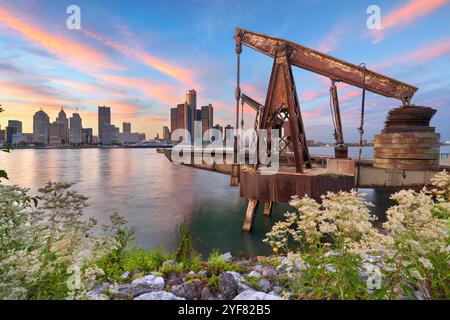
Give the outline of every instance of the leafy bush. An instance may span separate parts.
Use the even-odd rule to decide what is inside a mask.
[[[349,192],[329,193],[323,197],[320,204],[306,196],[302,199],[294,198],[291,203],[298,211],[285,213],[286,219],[275,224],[265,240],[276,250],[287,253],[286,263],[291,271],[285,277],[284,281],[299,298],[378,299],[406,297],[432,299],[449,299],[449,213],[450,178],[445,170],[431,179],[435,189],[418,192],[411,190],[402,190],[390,196],[397,204],[387,210],[387,221],[383,225],[383,230],[377,230],[371,225],[374,218],[368,208],[371,204],[364,201],[364,196],[354,191]]]
[[[126,222],[116,214],[111,216],[111,224],[103,227],[103,233],[99,235],[92,232],[97,223],[94,219],[83,219],[83,213],[87,198],[71,190],[72,183],[48,183],[45,187],[39,190],[40,194],[39,198],[33,198],[28,195],[28,190],[13,186],[0,185],[0,299],[61,299],[82,298],[86,293],[105,272],[94,263],[104,257],[123,250],[130,233],[123,226]]]

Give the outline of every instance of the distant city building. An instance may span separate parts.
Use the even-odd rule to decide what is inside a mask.
[[[99,106],[98,109],[98,127],[99,137],[98,137],[101,144],[108,145],[113,144],[114,140],[115,126],[111,126],[111,110],[109,107],[103,106]]]
[[[306,140],[307,146],[312,146],[316,143],[315,142],[314,140]]]
[[[224,137],[227,145],[232,145],[229,143],[234,143],[232,142],[234,139],[234,127],[230,125],[227,125],[225,128],[225,133]]]
[[[63,139],[60,135],[60,129],[61,125],[57,122],[56,121],[49,124],[49,145],[53,146],[57,146],[62,144],[63,143]]]
[[[32,143],[32,134],[16,133],[18,134],[14,134],[12,138],[12,143],[13,145],[17,145],[21,143],[25,143],[28,144]]]
[[[142,141],[146,140],[146,136],[145,133],[140,133],[139,136],[139,140]]]
[[[33,117],[33,142],[48,145],[49,141],[49,118],[47,114],[43,111],[41,110],[37,112],[36,112],[34,116]]]
[[[213,126],[213,129],[215,129],[219,131],[220,131],[220,136],[218,137],[213,137],[213,139],[214,141],[219,140],[223,140],[224,136],[223,138],[223,127],[218,124],[217,124]]]
[[[189,109],[188,110],[190,114],[189,121],[190,122],[189,129],[191,136],[192,139],[194,139],[194,122],[196,118],[197,110],[197,94],[195,90],[191,89],[186,92],[186,105],[187,103]]]
[[[93,143],[93,129],[91,128],[83,128],[82,131],[82,143],[88,145],[92,145]]]
[[[122,133],[118,133],[117,136],[117,142],[121,144],[130,144],[137,143],[143,140],[145,140],[145,136],[144,139],[141,139],[142,137],[140,133],[134,133],[124,132]]]
[[[21,134],[22,132],[22,122],[17,120],[8,120],[8,127],[11,128],[16,128],[16,133]]]
[[[123,122],[123,126],[122,131],[124,133],[131,133],[131,123],[127,122]]]
[[[184,129],[192,133],[192,129],[191,125],[194,123],[191,120],[192,113],[191,112],[191,107],[186,103],[178,104],[176,108],[171,108],[171,133],[172,131],[171,139],[174,141],[178,141],[185,138],[184,136],[175,137],[173,134],[175,130],[180,129]]]
[[[69,142],[72,144],[82,144],[82,120],[79,114],[77,113],[73,113],[72,117],[70,118],[69,137]]]
[[[205,132],[208,130],[213,128],[213,107],[210,103],[209,105],[201,107],[201,111],[202,131],[202,138],[203,136],[205,140],[209,140],[212,138],[210,137],[205,137]]]
[[[69,121],[63,108],[62,107],[59,113],[58,112],[58,116],[56,119],[58,134],[57,134],[62,144],[64,144],[68,143],[69,129]]]
[[[166,126],[164,126],[163,129],[163,139],[166,143],[170,141],[170,131],[168,127]]]
[[[362,140],[362,145],[365,146],[368,144],[367,140],[365,139]]]

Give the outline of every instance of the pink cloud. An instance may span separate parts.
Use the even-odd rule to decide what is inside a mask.
[[[404,28],[418,19],[434,11],[439,8],[448,3],[448,0],[410,0],[408,3],[392,11],[386,16],[381,18],[381,30],[375,29],[371,33],[374,37],[372,43],[376,44],[382,41],[385,37],[387,31],[394,30],[398,30]]]
[[[57,57],[73,66],[80,66],[100,68],[109,68],[120,69],[121,67],[117,64],[113,62],[103,53],[87,46],[62,37],[54,35],[46,31],[24,21],[20,18],[12,11],[0,6],[0,23],[6,27],[19,33],[26,39],[32,41],[45,49]]]

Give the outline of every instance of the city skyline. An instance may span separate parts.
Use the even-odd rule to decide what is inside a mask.
[[[114,109],[118,126],[124,121],[132,121],[135,128],[151,137],[160,134],[162,126],[170,126],[169,110],[179,102],[187,88],[195,88],[202,100],[196,101],[196,105],[214,104],[216,123],[234,124],[235,56],[232,35],[237,26],[287,39],[355,63],[365,62],[369,68],[419,87],[413,103],[432,107],[439,110],[432,122],[443,140],[450,140],[450,129],[445,123],[450,114],[447,89],[450,85],[449,67],[444,63],[450,56],[450,42],[445,28],[450,14],[449,2],[444,0],[424,0],[391,2],[379,1],[383,31],[371,31],[366,26],[368,3],[346,4],[317,1],[287,2],[281,7],[269,2],[250,1],[245,4],[225,1],[198,1],[193,5],[181,2],[158,3],[155,11],[152,4],[139,2],[129,9],[124,2],[110,5],[79,0],[83,18],[81,30],[68,30],[65,25],[67,2],[35,1],[30,0],[13,3],[0,0],[0,44],[7,49],[1,51],[0,102],[6,110],[0,117],[1,128],[7,127],[7,119],[22,120],[24,132],[31,132],[33,113],[42,107],[52,119],[63,105],[69,114],[78,110],[87,126],[96,130],[96,105],[108,105]],[[302,70],[294,70],[298,93],[308,139],[333,141],[329,108],[328,83],[325,79]],[[270,59],[244,48],[242,59],[246,68],[240,89],[260,102],[264,102],[271,65]],[[350,86],[340,85],[339,90],[343,117],[344,135],[347,141],[355,141],[357,137],[361,91]],[[367,94],[366,136],[368,140],[382,129],[388,110],[399,105],[392,99]],[[245,124],[252,124],[253,112],[247,108]],[[278,19],[264,19],[274,14],[284,17],[281,26]]]

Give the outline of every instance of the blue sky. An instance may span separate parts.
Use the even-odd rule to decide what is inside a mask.
[[[235,57],[233,35],[236,27],[287,39],[324,52],[356,64],[363,62],[371,69],[419,87],[412,103],[434,107],[439,111],[432,122],[444,140],[450,140],[450,95],[450,6],[448,0],[355,1],[236,1],[125,1],[27,0],[15,2],[0,0],[0,102],[7,111],[0,117],[0,125],[5,126],[7,119],[23,120],[25,131],[32,131],[32,115],[41,107],[54,119],[62,105],[69,115],[77,109],[83,119],[83,126],[97,128],[97,105],[112,106],[112,120],[117,125],[126,120],[131,121],[135,131],[142,131],[152,137],[169,123],[169,108],[184,101],[185,91],[191,88],[197,89],[199,105],[211,103],[215,106],[215,123],[234,124]],[[298,68],[294,72],[308,139],[332,141],[332,134],[328,92],[329,80]],[[245,47],[242,54],[242,91],[264,103],[272,63],[272,59]],[[361,89],[345,86],[340,89],[345,138],[349,141],[357,140]],[[367,99],[366,134],[367,140],[381,130],[388,110],[399,105],[398,101],[368,93]],[[367,8],[372,3],[381,8],[381,31],[373,32],[366,27]],[[66,7],[76,3],[81,9],[81,30],[66,29]],[[253,113],[246,109],[246,124],[251,125]]]

